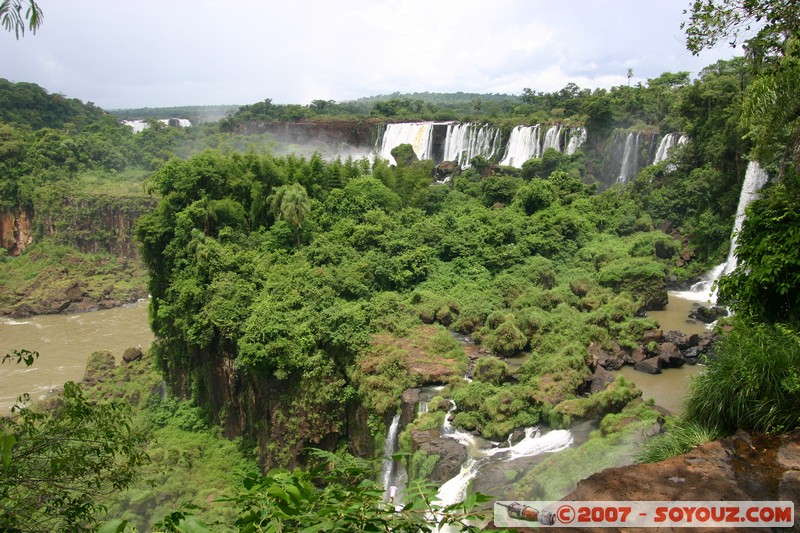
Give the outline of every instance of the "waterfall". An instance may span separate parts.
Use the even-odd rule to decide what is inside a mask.
[[[617,178],[617,183],[626,183],[632,178],[634,178],[638,169],[639,151],[639,133],[630,132],[627,136],[622,161],[620,172]]]
[[[391,150],[402,144],[410,144],[414,152],[420,160],[425,159],[432,159],[432,134],[434,122],[425,122],[423,123],[405,123],[387,124],[378,151],[380,157],[390,162],[390,164],[396,165],[396,162],[391,154]]]
[[[555,124],[546,131],[541,152],[544,153],[548,148],[553,148],[560,152],[561,150],[560,142],[560,138],[562,127],[560,124]]]
[[[540,130],[540,124],[533,126],[516,126],[511,133],[505,155],[500,164],[503,165],[521,168],[522,164],[529,159],[541,157]]]
[[[767,183],[769,176],[756,161],[749,161],[741,191],[733,228],[731,234],[731,240],[729,252],[725,261],[706,274],[703,279],[692,286],[690,291],[679,293],[682,297],[694,300],[716,302],[716,291],[713,286],[720,276],[731,273],[737,266],[736,252],[738,235],[741,230],[746,214],[746,209],[749,204],[758,197],[758,192]]]
[[[572,444],[573,438],[569,430],[555,430],[542,434],[538,428],[526,428],[524,438],[514,446],[510,445],[510,435],[508,446],[491,448],[487,450],[480,449],[478,445],[478,439],[471,434],[455,429],[449,419],[456,406],[451,400],[451,408],[446,415],[442,430],[442,435],[454,439],[467,447],[468,458],[458,474],[443,484],[437,493],[435,500],[439,505],[448,505],[458,502],[465,497],[470,481],[476,477],[484,465],[496,462],[506,462],[525,457],[530,457],[544,453],[561,451]]]
[[[565,152],[566,155],[573,155],[577,150],[586,140],[587,136],[587,132],[585,128],[581,127],[571,128],[569,132],[569,140]]]
[[[381,478],[384,489],[384,501],[388,501],[390,495],[391,487],[397,486],[398,480],[396,464],[392,456],[397,450],[397,444],[400,422],[400,415],[399,413],[393,417],[384,445],[384,458],[382,462]]]
[[[500,132],[497,128],[473,123],[455,123],[448,124],[444,146],[443,161],[457,161],[462,168],[467,168],[473,157],[480,156],[487,158],[494,156],[498,149],[500,140]]]
[[[146,120],[123,120],[122,124],[126,125],[132,128],[134,133],[138,133],[150,127],[149,124]],[[183,127],[189,127],[192,125],[190,121],[186,119],[174,118],[169,119],[159,119],[158,121],[168,126]]]

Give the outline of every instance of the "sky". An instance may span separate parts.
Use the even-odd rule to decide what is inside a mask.
[[[37,0],[44,13],[43,24],[34,36],[29,31],[17,41],[11,32],[0,31],[0,76],[14,82],[34,82],[50,91],[110,109],[196,105],[250,104],[269,98],[276,104],[307,104],[316,99],[342,101],[395,92],[457,92],[521,94],[523,89],[553,92],[572,82],[589,89],[628,84],[627,71],[633,68],[633,85],[666,72],[688,71],[694,76],[705,66],[743,53],[724,44],[693,57],[686,49],[680,24],[691,0],[280,0]]]

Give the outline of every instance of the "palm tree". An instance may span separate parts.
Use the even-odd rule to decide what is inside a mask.
[[[276,219],[280,219],[284,220],[295,227],[295,233],[296,243],[299,248],[300,244],[300,231],[306,218],[310,213],[310,201],[307,193],[304,187],[298,183],[282,186],[276,189],[272,197],[271,205],[271,209]]]
[[[36,4],[35,0],[0,0],[0,22],[7,31],[13,31],[18,39],[21,35],[24,36],[27,21],[28,29],[34,34],[42,22],[43,14],[41,8]],[[27,3],[27,8],[22,7]]]
[[[633,68],[628,68],[627,72],[628,82],[628,87],[630,87],[630,83],[631,79],[633,76]]]

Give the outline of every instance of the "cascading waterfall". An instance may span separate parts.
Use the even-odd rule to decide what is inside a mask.
[[[445,418],[442,430],[444,436],[452,438],[463,444],[467,447],[468,458],[458,474],[443,484],[437,493],[435,500],[438,504],[445,506],[461,501],[465,497],[470,481],[478,475],[481,468],[490,463],[497,462],[507,462],[524,457],[530,457],[546,453],[558,452],[570,446],[574,440],[569,430],[553,430],[543,434],[536,428],[525,428],[525,438],[513,446],[497,447],[484,450],[477,447],[478,440],[472,435],[453,428],[448,420],[452,411],[457,407],[451,402],[453,406]]]
[[[553,148],[560,152],[561,148],[560,138],[561,136],[562,128],[561,124],[556,124],[547,129],[544,138],[541,152],[544,153],[547,149]]]
[[[390,164],[396,165],[396,162],[391,154],[391,150],[402,144],[410,144],[414,152],[420,160],[425,159],[432,159],[432,134],[434,123],[430,122],[422,123],[405,123],[387,124],[380,145],[378,152],[380,157],[390,162]]]
[[[617,178],[617,183],[627,183],[630,179],[634,178],[639,165],[638,163],[639,157],[639,134],[634,132],[629,132],[626,138],[624,152],[620,172]]]
[[[397,450],[397,445],[400,422],[400,414],[396,414],[393,418],[387,434],[384,446],[384,458],[382,462],[381,478],[384,489],[384,501],[389,501],[391,488],[398,486],[397,464],[392,457]]]
[[[569,139],[566,148],[564,152],[567,155],[573,155],[577,150],[586,140],[587,136],[587,132],[585,128],[581,127],[577,127],[575,128],[571,128],[569,132]]]
[[[677,144],[678,139],[680,135],[677,133],[668,133],[661,140],[656,151],[652,164],[657,164],[667,159],[669,153]]]
[[[693,300],[716,303],[716,290],[713,285],[721,276],[731,273],[737,266],[736,253],[738,234],[741,230],[746,214],[746,209],[750,202],[757,199],[759,191],[767,182],[769,177],[765,170],[755,161],[749,161],[741,191],[732,231],[730,248],[726,260],[706,274],[700,282],[694,284],[689,291],[679,293],[681,297]]]
[[[500,132],[497,128],[473,123],[455,123],[448,124],[444,146],[443,161],[457,161],[462,168],[467,168],[473,157],[478,156],[489,158],[495,155],[499,148]]]
[[[512,166],[519,168],[529,159],[541,157],[542,153],[540,139],[540,133],[541,129],[539,124],[532,126],[516,126],[511,132],[505,156],[500,163],[501,165]]]

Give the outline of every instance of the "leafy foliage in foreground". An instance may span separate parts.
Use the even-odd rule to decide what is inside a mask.
[[[131,428],[128,407],[122,402],[90,402],[77,384],[69,382],[64,385],[63,395],[50,410],[41,411],[33,407],[17,404],[11,418],[0,418],[0,431],[2,435],[2,475],[0,479],[0,528],[4,531],[78,531],[90,528],[104,509],[97,503],[99,496],[128,487],[139,476],[139,468],[148,460],[141,448],[142,435]]]

